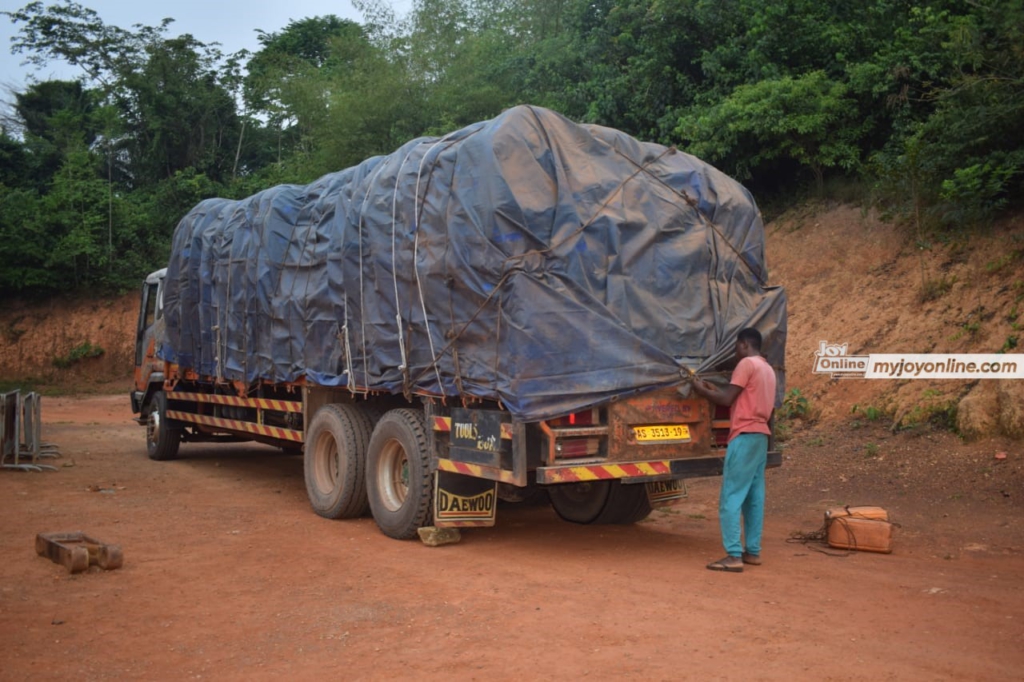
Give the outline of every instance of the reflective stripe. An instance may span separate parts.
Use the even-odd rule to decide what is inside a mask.
[[[216,427],[260,435],[278,439],[303,443],[303,432],[284,428],[256,424],[243,421],[218,418],[206,415],[200,415],[180,411],[168,410],[166,416],[170,419]]]

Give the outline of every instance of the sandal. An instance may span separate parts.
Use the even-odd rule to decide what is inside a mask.
[[[728,556],[720,560],[707,564],[707,570],[730,572],[743,572],[744,569],[739,557]],[[734,561],[739,561],[739,563],[731,563]]]
[[[762,560],[759,554],[751,554],[744,552],[742,555],[742,562],[749,565],[758,566],[762,564]]]

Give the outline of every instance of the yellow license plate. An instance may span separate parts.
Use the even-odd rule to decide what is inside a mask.
[[[680,441],[690,439],[690,433],[689,426],[684,424],[669,424],[667,425],[633,426],[637,442]]]

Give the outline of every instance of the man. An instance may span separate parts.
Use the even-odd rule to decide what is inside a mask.
[[[735,349],[739,361],[726,388],[718,388],[701,379],[695,379],[693,391],[719,405],[730,406],[731,423],[720,494],[719,514],[722,537],[727,556],[707,565],[710,570],[742,572],[744,564],[761,565],[761,544],[765,491],[765,472],[770,420],[774,405],[776,386],[775,371],[760,354],[762,338],[757,329],[745,328],[738,333]],[[741,515],[745,545],[741,541]]]

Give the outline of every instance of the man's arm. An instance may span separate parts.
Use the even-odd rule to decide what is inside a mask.
[[[742,391],[742,387],[732,384],[720,389],[699,378],[694,380],[693,384],[693,388],[696,393],[710,400],[717,405],[726,406],[731,406]]]

